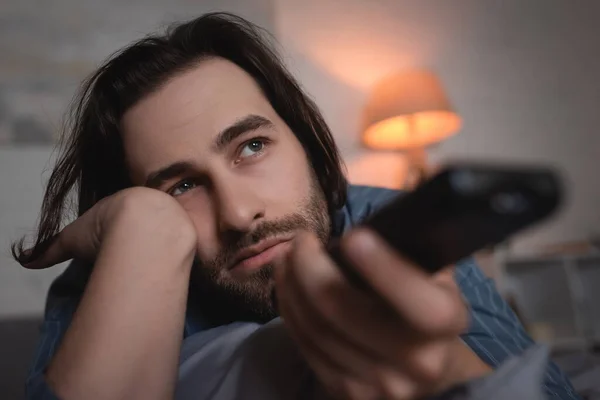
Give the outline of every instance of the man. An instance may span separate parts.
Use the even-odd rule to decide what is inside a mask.
[[[29,399],[172,398],[177,380],[178,359],[182,338],[228,330],[241,321],[263,324],[282,314],[286,330],[321,385],[339,398],[413,398],[439,393],[459,383],[485,375],[512,354],[518,354],[532,344],[512,312],[471,260],[430,277],[403,259],[371,232],[357,229],[342,239],[342,251],[377,293],[372,295],[353,289],[323,249],[330,238],[340,236],[396,194],[375,188],[347,187],[336,147],[322,116],[278,60],[256,27],[237,17],[225,14],[210,14],[178,26],[164,35],[147,37],[115,54],[86,81],[75,105],[65,145],[48,184],[35,247],[26,251],[21,243],[12,248],[16,259],[29,268],[46,268],[71,258],[76,259],[50,289],[40,345],[27,386]],[[566,378],[554,365],[548,367],[544,389],[554,399],[577,398]],[[67,199],[76,185],[80,217],[58,233]],[[278,301],[277,310],[270,295],[275,287]]]

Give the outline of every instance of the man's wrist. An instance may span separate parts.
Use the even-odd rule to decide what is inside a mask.
[[[490,373],[493,369],[488,365],[471,350],[467,344],[458,337],[450,344],[451,348],[449,355],[446,377],[439,387],[443,390],[459,384],[475,379],[480,378]]]

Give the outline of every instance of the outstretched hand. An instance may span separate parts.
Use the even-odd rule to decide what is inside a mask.
[[[341,240],[341,251],[359,273],[373,289],[373,293],[367,293],[352,287],[315,237],[309,234],[300,235],[295,241],[293,251],[276,267],[277,295],[281,314],[290,333],[319,379],[333,396],[346,399],[410,399],[443,391],[453,385],[484,374],[491,370],[459,338],[468,326],[468,310],[453,277],[453,268],[448,268],[432,276],[405,260],[373,232],[360,228]]]

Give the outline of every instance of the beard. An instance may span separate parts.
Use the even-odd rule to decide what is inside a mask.
[[[263,222],[250,232],[238,235],[235,239],[229,239],[222,251],[212,260],[205,262],[196,260],[192,273],[190,295],[204,317],[213,324],[220,325],[236,321],[250,321],[265,323],[277,317],[278,313],[272,298],[274,287],[273,264],[266,264],[243,280],[233,278],[228,270],[237,253],[242,249],[267,239],[301,231],[312,232],[324,245],[328,241],[331,228],[327,205],[323,192],[314,178],[310,192],[295,212],[275,220]]]

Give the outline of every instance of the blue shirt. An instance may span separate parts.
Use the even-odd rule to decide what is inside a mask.
[[[513,312],[497,291],[492,280],[486,277],[471,258],[457,264],[455,278],[470,308],[471,322],[468,330],[461,338],[482,360],[494,368],[512,355],[518,355],[534,344]],[[44,380],[44,372],[60,343],[70,323],[75,310],[84,291],[92,267],[74,261],[51,286],[47,299],[44,322],[41,327],[41,334],[30,373],[26,382],[26,393],[28,400],[57,399]],[[347,202],[334,218],[333,225],[333,234],[338,236],[362,221],[395,196],[397,192],[385,189],[360,186],[349,186]],[[566,377],[553,362],[547,366],[543,387],[549,399],[580,399]],[[189,301],[186,313],[185,328],[183,334],[186,337],[211,327],[195,309],[193,304]]]

